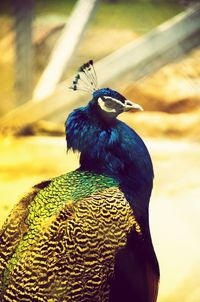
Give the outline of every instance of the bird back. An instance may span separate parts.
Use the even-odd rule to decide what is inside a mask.
[[[19,202],[4,225],[1,236],[0,251],[1,260],[0,269],[2,284],[2,296],[1,301],[55,301],[108,301],[110,281],[113,277],[116,253],[126,245],[128,233],[132,230],[140,239],[141,231],[130,206],[119,187],[117,181],[107,176],[77,170],[55,178],[34,188],[33,192]]]

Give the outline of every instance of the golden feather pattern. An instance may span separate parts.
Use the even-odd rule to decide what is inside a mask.
[[[140,228],[127,201],[114,180],[105,176],[75,171],[54,179],[43,190],[36,186],[31,194],[18,203],[4,227],[1,236],[0,261],[0,274],[3,281],[1,298],[2,302],[32,301],[51,302],[81,302],[108,301],[109,295],[109,282],[114,276],[115,254],[126,245],[128,233],[134,229],[139,239],[142,238]],[[85,190],[81,190],[81,183],[85,184]],[[59,187],[59,191],[55,190]]]

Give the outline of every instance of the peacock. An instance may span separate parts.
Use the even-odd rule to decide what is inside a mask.
[[[120,93],[109,88],[97,89],[97,78],[92,59],[81,66],[70,88],[74,90],[82,90],[91,92],[92,98],[87,105],[74,110],[69,115],[65,124],[66,133],[67,149],[80,152],[80,166],[76,170],[42,182],[34,186],[31,191],[17,203],[1,229],[0,238],[0,301],[7,302],[153,302],[157,300],[159,277],[159,266],[152,242],[149,225],[149,217],[148,210],[154,175],[152,163],[149,153],[142,139],[129,127],[117,118],[120,112],[142,110],[141,106],[128,100]]]

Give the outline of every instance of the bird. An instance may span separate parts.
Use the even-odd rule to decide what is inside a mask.
[[[91,93],[91,100],[85,105],[73,110],[69,115],[65,123],[67,150],[80,153],[80,166],[75,170],[47,180],[35,185],[15,206],[9,215],[0,232],[0,301],[5,302],[145,302],[155,302],[157,299],[160,275],[158,262],[152,242],[149,224],[149,203],[153,185],[154,174],[152,160],[145,144],[138,134],[126,124],[118,119],[118,115],[124,112],[142,110],[141,106],[127,99],[120,93],[110,88],[97,88],[97,77],[92,59],[80,66],[70,88],[74,91],[83,90]]]

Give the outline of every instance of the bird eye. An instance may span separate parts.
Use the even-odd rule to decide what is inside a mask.
[[[98,100],[98,104],[103,111],[110,112],[116,112],[116,108],[115,110],[114,106],[110,106],[107,101],[108,100],[104,101],[106,100],[102,97],[103,98],[99,97]],[[111,101],[109,101],[110,103],[111,105]]]
[[[106,104],[113,107],[114,106],[116,106],[116,104],[121,105],[123,105],[123,102],[120,102],[122,101],[113,97],[108,96],[104,96],[103,99],[104,99]]]

